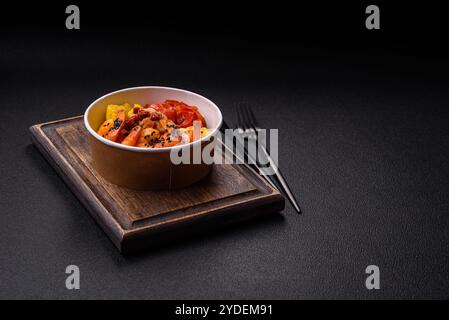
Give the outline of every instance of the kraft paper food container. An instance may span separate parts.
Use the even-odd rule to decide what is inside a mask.
[[[210,172],[212,165],[203,163],[197,164],[172,164],[170,157],[171,148],[141,148],[122,145],[108,140],[95,133],[100,125],[104,122],[107,105],[112,104],[136,103],[142,105],[160,102],[168,99],[181,101],[198,107],[205,119],[210,133],[202,139],[182,146],[174,147],[182,151],[188,148],[200,147],[201,149],[209,143],[209,138],[217,135],[222,124],[222,114],[218,107],[210,100],[200,95],[184,90],[166,87],[145,86],[124,89],[110,93],[94,101],[87,109],[84,115],[84,124],[89,133],[90,147],[93,167],[103,178],[112,183],[123,187],[140,190],[167,190],[185,187],[197,182],[203,178]]]

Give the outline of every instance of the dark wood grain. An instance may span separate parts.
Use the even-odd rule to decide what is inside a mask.
[[[208,227],[225,222],[241,220],[250,216],[280,211],[284,208],[284,198],[260,177],[249,168],[243,165],[215,165],[209,177],[194,185],[180,190],[172,191],[136,191],[117,186],[106,181],[92,168],[87,135],[81,116],[37,125],[30,127],[34,143],[81,201],[119,249],[123,252],[134,251],[158,241],[169,234],[178,235],[180,230],[201,230],[200,226]]]

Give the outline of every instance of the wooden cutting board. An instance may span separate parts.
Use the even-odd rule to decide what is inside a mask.
[[[173,191],[139,191],[123,188],[105,181],[92,167],[90,157],[88,135],[83,123],[83,116],[71,118],[35,125],[30,128],[34,143],[87,209],[122,253],[130,253],[149,246],[183,238],[187,235],[200,232],[225,223],[234,222],[272,212],[278,212],[284,209],[284,199],[282,195],[251,169],[244,165],[215,165],[210,176],[190,187]]]

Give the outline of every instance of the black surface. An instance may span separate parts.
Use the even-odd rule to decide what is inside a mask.
[[[442,41],[445,30],[412,28],[413,36],[399,23],[392,25],[386,12],[385,26],[397,27],[374,35],[363,30],[363,6],[356,31],[338,34],[351,29],[353,20],[346,19],[341,28],[291,31],[292,21],[271,30],[254,28],[255,18],[229,29],[215,24],[201,34],[201,23],[165,30],[146,29],[145,24],[122,29],[106,19],[94,25],[92,14],[85,18],[86,23],[78,33],[64,30],[64,19],[41,21],[43,28],[31,27],[34,21],[1,29],[1,99],[2,110],[0,153],[0,298],[143,298],[148,299],[187,298],[449,298],[449,209],[448,70],[447,49]],[[217,103],[229,123],[235,120],[233,106],[240,101],[249,101],[255,105],[259,122],[266,128],[280,128],[280,165],[299,201],[304,213],[298,217],[289,205],[281,215],[231,228],[132,257],[121,256],[75,197],[32,145],[27,129],[33,124],[82,114],[91,101],[110,91],[136,85],[158,85],[179,87],[203,94]],[[71,292],[65,288],[65,267],[70,264],[79,265],[81,272],[81,290]],[[368,291],[365,287],[365,267],[371,264],[379,265],[381,272],[381,291]],[[133,20],[129,8],[126,19]],[[298,26],[307,26],[310,18]]]

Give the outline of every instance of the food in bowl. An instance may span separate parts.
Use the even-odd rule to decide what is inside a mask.
[[[119,105],[113,104],[109,104],[106,109],[105,120],[97,130],[97,133],[108,140],[124,145],[145,148],[162,148],[171,147],[188,143],[198,140],[204,137],[209,133],[205,119],[196,106],[191,106],[183,102],[175,100],[165,100],[164,102],[142,105],[138,104],[134,104],[132,108],[129,103]]]
[[[218,106],[210,100],[200,95],[190,91],[174,88],[154,86],[144,86],[123,89],[109,93],[93,101],[86,110],[84,116],[84,123],[89,135],[90,153],[92,168],[104,179],[110,183],[127,188],[139,190],[172,190],[189,186],[207,176],[214,166],[205,162],[200,158],[200,164],[194,163],[194,149],[200,149],[201,151],[212,143],[217,135],[222,124],[222,115]],[[190,143],[173,147],[159,148],[128,146],[123,144],[106,139],[97,133],[99,128],[106,120],[108,105],[123,105],[127,101],[130,105],[124,105],[129,112],[136,103],[142,106],[159,102],[167,99],[181,101],[190,106],[196,106],[205,120],[208,131],[206,137]],[[172,160],[172,155],[186,154],[190,152],[192,163],[183,163],[175,164]],[[122,107],[109,107],[110,113],[114,115],[114,108],[116,112]]]

